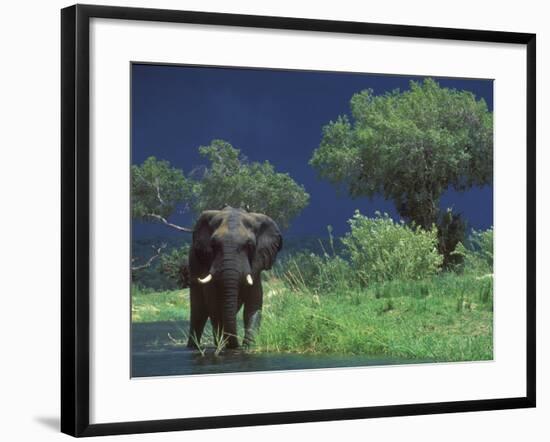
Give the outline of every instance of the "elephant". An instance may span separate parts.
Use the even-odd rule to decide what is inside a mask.
[[[187,347],[198,348],[207,319],[210,318],[216,344],[231,349],[240,347],[237,336],[237,313],[244,304],[244,333],[243,346],[248,347],[254,344],[254,338],[260,326],[263,295],[261,271],[271,269],[282,246],[282,235],[275,221],[263,214],[250,212],[244,209],[227,206],[220,210],[207,210],[202,212],[193,229],[192,244],[189,253],[190,319],[190,329]]]

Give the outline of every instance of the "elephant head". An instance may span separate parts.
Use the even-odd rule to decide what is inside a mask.
[[[237,346],[236,335],[237,331],[236,318],[239,306],[239,292],[247,289],[251,290],[257,285],[261,292],[260,272],[271,268],[282,245],[282,236],[276,223],[266,215],[233,208],[228,206],[221,210],[209,210],[202,213],[194,227],[192,248],[190,257],[192,282],[215,291],[217,302],[221,303],[221,326],[229,347]]]

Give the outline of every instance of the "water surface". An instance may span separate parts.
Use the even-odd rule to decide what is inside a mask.
[[[215,355],[214,349],[208,349],[204,356],[197,351],[188,349],[172,340],[182,339],[184,330],[187,330],[187,323],[183,321],[179,322],[168,322],[138,323],[132,324],[132,377],[183,375],[263,371],[271,371],[322,368],[373,366],[426,362],[422,361],[367,355],[326,355],[271,353],[249,353],[241,351],[227,351],[220,355]]]

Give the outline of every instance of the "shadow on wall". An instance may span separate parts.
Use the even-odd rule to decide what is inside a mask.
[[[51,430],[58,432],[60,431],[60,419],[59,417],[47,416],[40,416],[38,417],[34,417],[34,421]]]

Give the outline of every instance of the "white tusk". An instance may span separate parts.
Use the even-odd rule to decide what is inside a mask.
[[[212,275],[209,273],[207,276],[201,279],[202,278],[198,278],[198,281],[202,284],[208,283],[212,279]]]
[[[253,280],[250,274],[248,274],[246,278],[247,283],[251,286],[253,285]]]

